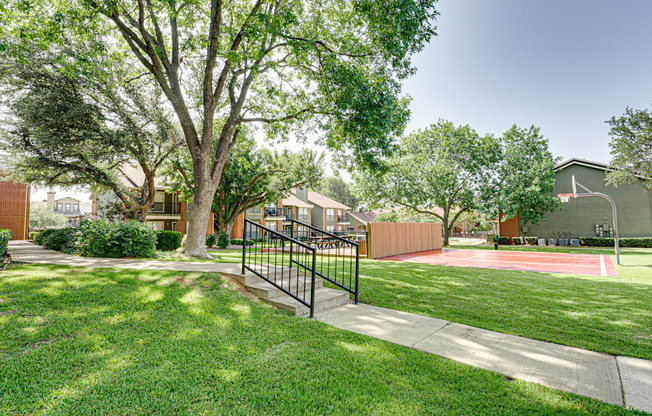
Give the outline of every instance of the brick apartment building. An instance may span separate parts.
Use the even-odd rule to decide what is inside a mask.
[[[29,225],[30,189],[28,185],[21,184],[6,180],[3,180],[0,176],[0,229],[10,229],[12,234],[11,240],[23,240],[28,239]]]

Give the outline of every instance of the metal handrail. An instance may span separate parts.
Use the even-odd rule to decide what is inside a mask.
[[[274,230],[252,221],[245,219],[244,225],[242,263],[242,275],[248,270],[266,281],[282,291],[310,309],[310,317],[314,318],[315,306],[316,254],[315,248],[296,239],[287,236],[281,232]],[[253,227],[265,231],[270,237],[269,243],[274,245],[274,269],[273,278],[269,272],[270,268],[270,255],[272,247],[267,247],[267,262],[263,264],[264,256],[264,247],[260,246],[260,263],[256,264],[260,266],[260,271],[250,266],[247,260],[247,251],[252,249],[248,245],[248,228]],[[290,257],[287,289],[283,283],[285,270],[283,258],[285,244],[287,241],[290,245]],[[302,255],[307,259],[311,257],[312,265],[304,264],[307,261],[301,262],[292,259],[292,253],[295,245],[304,249],[304,253],[298,252],[297,254]],[[305,275],[310,272],[310,280],[311,284],[310,293],[310,299],[306,300],[305,292],[306,280]],[[300,296],[299,289],[300,276],[299,267],[304,270],[303,292],[304,296]],[[297,265],[296,284],[296,294],[292,289],[292,271],[295,264]],[[281,242],[281,269],[280,284],[278,277],[279,264],[278,263],[278,242]],[[254,264],[259,257],[254,244]],[[263,273],[263,266],[267,266],[269,276]],[[249,258],[252,257],[250,252]]]
[[[344,275],[346,271],[344,265],[345,255],[340,256],[339,249],[336,248],[336,252],[334,256],[329,252],[325,255],[321,255],[320,271],[316,271],[317,275],[335,285],[353,294],[356,305],[359,297],[359,261],[360,247],[358,243],[341,237],[331,232],[325,231],[306,223],[292,219],[290,230],[293,239],[295,225],[304,227],[314,233],[319,233],[350,246],[352,250],[355,250],[355,271],[351,270],[351,264],[349,264],[349,286],[354,282],[351,282],[352,275],[354,272],[355,279],[354,288],[347,286],[344,282],[344,277],[342,277],[342,282],[338,281],[337,273],[339,266],[339,259],[341,256]],[[335,256],[334,276],[331,278],[331,264],[330,259]],[[327,259],[326,272],[324,275],[323,260],[325,256]],[[290,256],[292,262],[292,250],[290,250]]]

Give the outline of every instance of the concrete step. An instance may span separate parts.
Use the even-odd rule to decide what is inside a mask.
[[[270,283],[259,278],[259,280],[245,284],[247,290],[259,297],[270,299],[285,295],[285,294],[282,290]],[[305,285],[302,277],[299,280],[293,279],[289,281],[287,279],[276,281],[277,284],[282,286],[285,290],[289,290],[293,293],[298,293],[303,296],[305,286],[305,296],[309,296],[311,285],[310,279],[306,279]],[[315,288],[317,289],[323,287],[323,279],[315,279]]]
[[[349,293],[343,291],[321,287],[315,290],[315,313],[321,312],[330,309],[346,304],[350,302]],[[262,300],[272,305],[281,310],[286,311],[298,316],[309,316],[310,309],[288,295],[284,294],[275,298],[267,299],[263,298]]]
[[[264,266],[262,268],[258,267],[254,269],[260,272],[264,275],[269,276],[273,281],[275,272],[276,270],[276,276],[277,280],[281,280],[281,276],[286,279],[291,275],[294,279],[299,274],[296,268],[289,269],[288,267],[280,267],[270,266],[269,269]],[[261,279],[257,275],[248,270],[247,269],[245,275],[239,274],[228,274],[232,277],[244,285],[256,283]]]

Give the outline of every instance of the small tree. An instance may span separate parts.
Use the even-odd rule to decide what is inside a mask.
[[[611,165],[615,169],[607,173],[608,183],[617,186],[621,184],[630,184],[641,180],[646,190],[652,190],[652,143],[652,114],[648,109],[638,110],[627,107],[625,114],[617,118],[613,117],[606,122],[610,125],[610,135],[613,140],[610,144],[612,158]]]
[[[328,197],[344,204],[351,208],[355,212],[358,208],[360,201],[352,192],[350,184],[342,179],[337,173],[335,176],[327,177],[323,178],[317,185],[315,188],[316,191]]]
[[[233,225],[237,217],[248,209],[268,203],[276,202],[279,198],[284,198],[292,189],[316,184],[323,173],[323,156],[309,150],[304,150],[297,152],[257,149],[254,140],[244,139],[231,151],[221,179],[213,200],[212,210],[220,230],[224,231],[230,236]],[[189,201],[195,191],[190,157],[181,155],[174,160],[168,168],[171,180],[171,189],[181,191],[183,198]]]
[[[29,226],[32,228],[57,228],[62,227],[67,223],[67,218],[63,215],[56,213],[46,205],[39,204],[30,206],[29,219]]]

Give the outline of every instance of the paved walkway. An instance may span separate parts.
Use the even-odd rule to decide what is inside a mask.
[[[578,254],[542,252],[527,252],[500,250],[443,249],[412,253],[382,258],[382,260],[464,267],[485,268],[508,270],[531,271],[555,273],[567,273],[574,274],[616,277],[616,271],[609,255]]]
[[[414,314],[360,304],[349,304],[317,314],[317,319],[332,326],[384,340],[499,373],[511,378],[523,380],[607,402],[652,413],[652,361],[620,356],[614,356],[490,331]],[[29,263],[55,264],[82,267],[96,267],[211,272],[230,274],[240,274],[240,264],[89,258],[78,257],[48,250],[27,242],[10,242],[9,251],[14,260]]]
[[[502,374],[511,378],[523,380],[626,407],[652,412],[652,361],[604,354],[500,333],[413,314],[361,304],[349,304],[317,314],[317,319],[330,325],[419,350]]]
[[[163,270],[197,272],[209,272],[231,274],[241,274],[241,265],[236,263],[191,262],[175,261],[148,260],[128,259],[99,258],[83,257],[64,254],[56,251],[44,249],[40,246],[24,241],[10,241],[8,251],[14,261],[30,263],[63,265],[68,266],[83,267],[106,268],[139,269]]]

